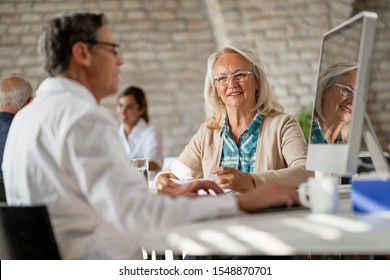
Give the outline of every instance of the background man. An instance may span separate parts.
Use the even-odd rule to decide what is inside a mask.
[[[4,202],[6,201],[3,178],[3,174],[1,166],[3,160],[3,156],[4,148],[10,126],[15,115],[19,110],[29,103],[32,99],[33,94],[33,90],[32,86],[29,81],[20,75],[13,74],[3,78],[0,82],[0,201]]]

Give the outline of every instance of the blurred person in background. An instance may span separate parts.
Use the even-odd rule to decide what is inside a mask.
[[[17,74],[12,74],[7,76],[0,81],[0,201],[5,202],[6,200],[3,177],[3,174],[1,166],[2,165],[4,149],[10,126],[16,113],[25,106],[32,100],[33,96],[33,89],[31,83],[25,78],[21,75]]]
[[[129,86],[119,95],[116,109],[117,117],[120,122],[119,135],[129,159],[140,158],[146,158],[149,162],[149,174],[155,173],[162,169],[163,157],[163,148],[162,135],[160,129],[149,122],[148,105],[146,97],[144,92],[141,88],[133,86]]]

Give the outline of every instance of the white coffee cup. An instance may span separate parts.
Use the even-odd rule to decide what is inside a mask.
[[[130,165],[137,169],[138,171],[143,177],[147,182],[148,180],[148,159],[144,158],[135,158],[130,160]]]
[[[335,213],[338,211],[339,201],[339,195],[337,189],[337,179],[333,177],[327,176],[326,177],[314,178],[309,178],[308,181],[301,184],[298,189],[298,193],[301,204],[306,207],[310,208],[313,213]]]

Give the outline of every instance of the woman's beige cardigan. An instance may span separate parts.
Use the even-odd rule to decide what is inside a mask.
[[[256,152],[254,172],[252,174],[257,186],[267,182],[271,182],[288,185],[297,186],[315,174],[305,169],[307,150],[307,144],[298,122],[291,116],[285,113],[278,113],[271,116],[263,117],[262,123],[259,133]],[[187,180],[202,177],[206,178],[215,177],[211,172],[218,168],[221,160],[221,154],[224,137],[220,138],[220,130],[209,130],[204,123],[193,137],[178,158],[172,165],[170,169],[178,178]]]

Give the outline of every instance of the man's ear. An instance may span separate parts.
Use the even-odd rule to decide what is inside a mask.
[[[85,43],[81,42],[76,42],[72,47],[72,55],[73,59],[75,62],[84,66],[88,66],[90,65],[91,57],[91,51]]]
[[[30,103],[33,99],[33,97],[31,96],[29,97],[28,97],[26,101],[22,107],[22,108]]]

